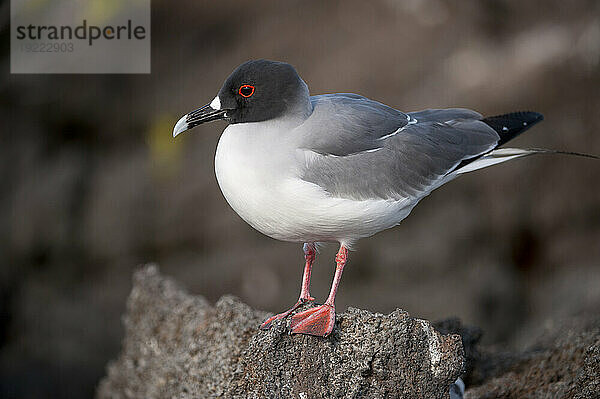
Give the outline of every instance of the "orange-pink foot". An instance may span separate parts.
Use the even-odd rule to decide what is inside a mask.
[[[332,331],[335,323],[335,310],[334,306],[328,304],[324,304],[296,314],[291,318],[291,333],[296,334],[304,334],[325,337],[329,335]]]
[[[314,298],[310,297],[310,298],[298,300],[298,302],[291,308],[283,313],[277,314],[267,319],[267,320],[263,322],[259,328],[263,330],[266,330],[270,328],[272,323],[276,320],[278,320],[286,317],[299,307],[306,303],[313,301],[314,301]]]

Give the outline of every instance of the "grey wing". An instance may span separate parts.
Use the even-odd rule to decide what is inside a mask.
[[[410,118],[407,114],[380,103],[355,94],[346,93],[320,95],[311,97],[313,108],[312,114],[304,124],[302,134],[304,140],[301,146],[323,155],[346,156],[380,147],[381,143],[377,141],[380,137],[394,132],[400,128],[407,125]]]
[[[483,118],[483,116],[477,112],[469,109],[461,108],[451,108],[447,109],[429,109],[408,113],[409,116],[420,122],[445,122],[462,119],[472,119],[479,120]]]
[[[495,131],[479,120],[482,116],[473,111],[461,109],[447,109],[445,110],[429,110],[408,114],[409,122],[392,132],[375,137],[371,135],[366,139],[363,135],[360,148],[367,148],[362,150],[352,151],[346,148],[347,155],[342,156],[314,149],[314,154],[307,158],[302,178],[321,187],[333,196],[358,200],[375,199],[387,199],[420,198],[428,193],[442,182],[446,174],[451,171],[462,161],[490,151],[497,145],[499,137]],[[362,133],[355,131],[358,136]]]

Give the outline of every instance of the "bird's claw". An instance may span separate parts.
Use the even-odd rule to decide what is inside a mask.
[[[326,303],[322,305],[318,306],[296,314],[291,318],[291,334],[304,334],[325,337],[329,335],[332,331],[335,323],[335,307]]]
[[[271,326],[274,321],[285,318],[291,314],[295,310],[301,306],[307,303],[311,302],[315,300],[314,298],[310,296],[306,298],[300,298],[296,304],[293,307],[286,311],[272,316],[266,320],[258,327],[262,330],[268,330]]]

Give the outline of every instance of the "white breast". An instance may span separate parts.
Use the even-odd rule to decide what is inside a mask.
[[[230,125],[221,136],[216,152],[215,169],[217,179],[224,196],[232,208],[249,224],[262,233],[279,240],[300,242],[337,241],[350,245],[356,239],[374,234],[379,231],[394,226],[407,216],[414,205],[406,201],[372,200],[358,201],[333,197],[316,185],[298,178],[303,164],[308,158],[306,150],[297,150],[292,135],[282,134],[281,126],[264,127],[262,122],[259,130],[256,123]]]

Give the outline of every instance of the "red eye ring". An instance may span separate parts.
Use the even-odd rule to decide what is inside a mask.
[[[250,97],[254,94],[255,88],[254,86],[246,84],[245,84],[241,86],[240,87],[238,91],[238,92],[241,96],[246,98]],[[248,93],[248,89],[250,90]]]

